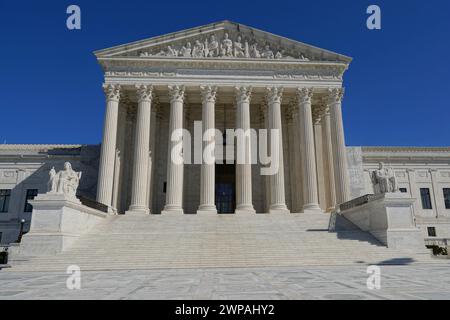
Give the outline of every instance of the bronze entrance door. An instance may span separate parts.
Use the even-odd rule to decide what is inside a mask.
[[[215,198],[216,206],[218,213],[223,214],[229,214],[234,213],[235,209],[235,164],[216,164],[216,177],[215,194]]]

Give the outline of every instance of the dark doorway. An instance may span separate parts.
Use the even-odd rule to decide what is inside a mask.
[[[218,213],[223,214],[229,214],[234,213],[236,200],[235,199],[235,164],[216,164],[216,173],[215,198],[216,206]]]

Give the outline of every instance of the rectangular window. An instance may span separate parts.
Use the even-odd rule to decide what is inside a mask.
[[[36,189],[28,189],[26,193],[26,197],[25,202],[24,212],[32,212],[32,205],[27,201],[32,200],[33,200],[38,193],[38,190]]]
[[[407,193],[407,191],[408,193],[407,188],[399,188],[399,191],[402,193]]]
[[[445,206],[446,209],[450,209],[450,188],[444,188],[443,191]]]
[[[436,237],[436,231],[435,227],[427,227],[428,232],[428,236],[432,237]]]
[[[425,209],[432,209],[431,198],[430,193],[430,189],[428,188],[420,188],[421,199],[422,203],[422,208]]]
[[[1,189],[0,192],[0,213],[7,213],[9,209],[9,205],[11,194],[11,190],[7,189]]]

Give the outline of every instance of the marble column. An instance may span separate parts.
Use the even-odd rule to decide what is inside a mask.
[[[316,168],[317,176],[318,200],[320,209],[324,212],[327,208],[326,202],[325,179],[325,169],[323,155],[322,127],[321,122],[321,115],[320,106],[316,106],[313,110],[313,126],[315,145]]]
[[[235,88],[236,94],[237,113],[236,116],[236,129],[240,130],[241,139],[238,138],[236,161],[236,208],[235,213],[255,213],[252,201],[252,184],[251,161],[251,144],[250,121],[250,103],[252,88],[250,87],[243,86]],[[239,159],[240,152],[243,155],[242,159]]]
[[[148,197],[147,195],[149,209],[152,211],[153,199],[154,180],[156,163],[156,134],[159,130],[157,132],[157,126],[160,126],[157,123],[158,114],[160,107],[159,99],[155,96],[152,100],[151,116],[150,135],[150,149],[148,169]]]
[[[271,154],[272,160],[278,162],[278,168],[275,173],[269,176],[270,184],[270,202],[269,213],[290,213],[286,205],[285,196],[284,165],[283,152],[282,122],[281,117],[281,102],[283,90],[282,88],[275,87],[271,87],[267,88],[266,97],[268,108],[269,138],[269,145],[272,147],[268,150],[274,149],[274,153]],[[275,146],[271,146],[272,142],[271,137],[273,129],[274,130],[278,131],[278,138]]]
[[[264,183],[264,193],[265,197],[264,201],[264,212],[269,212],[270,204],[271,201],[270,196],[271,192],[270,191],[270,176],[264,175],[266,176],[262,176],[262,179]],[[260,106],[261,125],[260,128],[265,129],[269,128],[268,117],[267,112],[268,110],[267,103],[264,98]]]
[[[202,117],[203,153],[201,171],[200,200],[200,205],[196,214],[211,214],[218,213],[215,204],[215,130],[215,106],[217,90],[217,87],[205,86],[201,86],[202,106]]]
[[[106,99],[106,108],[104,124],[103,136],[99,166],[99,171],[97,193],[97,201],[107,206],[110,213],[116,212],[112,205],[113,185],[116,151],[117,130],[120,93],[120,85],[109,85],[105,85],[104,88]]]
[[[349,183],[347,164],[347,155],[346,150],[342,116],[341,105],[344,90],[341,88],[334,88],[329,90],[328,107],[330,111],[331,132],[333,155],[333,160],[336,195],[336,204],[338,205],[350,200]]]
[[[293,112],[291,104],[289,104],[286,115],[287,130],[288,140],[288,150],[289,160],[288,158],[289,166],[289,176],[290,202],[290,208],[291,212],[298,212],[296,201],[297,188],[298,182],[296,178],[295,163],[295,154],[294,147],[296,142],[295,137],[295,133],[298,128],[294,127],[293,118]]]
[[[152,86],[142,85],[137,86],[138,103],[136,123],[134,159],[132,178],[132,194],[130,207],[128,211],[130,213],[148,214],[149,212],[147,197],[148,184],[148,172],[150,137],[151,113],[151,107],[153,88]]]
[[[166,203],[164,208],[161,214],[171,213],[182,214],[184,213],[182,205],[183,197],[183,179],[184,163],[182,147],[182,139],[183,119],[184,115],[183,110],[183,106],[185,95],[185,90],[184,86],[177,86],[169,86],[170,106],[169,135],[169,140],[167,164],[167,180]]]
[[[302,141],[301,134],[301,130],[299,130],[300,125],[299,116],[298,103],[295,98],[291,104],[291,110],[292,110],[294,134],[293,135],[294,159],[295,164],[293,169],[295,173],[296,188],[295,189],[296,193],[294,199],[295,197],[295,202],[296,212],[300,212],[303,211],[303,206],[304,202],[303,197],[303,183],[302,164],[301,141]]]
[[[313,92],[313,88],[299,88],[297,92],[298,97],[299,127],[301,139],[302,165],[303,189],[303,202],[304,200],[303,209],[305,211],[310,211],[321,212],[318,202],[317,179],[315,152],[314,136],[312,116],[311,103]]]
[[[331,134],[331,125],[329,108],[325,108],[322,118],[323,142],[323,151],[324,156],[325,172],[327,191],[327,212],[331,212],[334,210],[336,203],[336,199],[334,178],[333,155],[332,143]]]

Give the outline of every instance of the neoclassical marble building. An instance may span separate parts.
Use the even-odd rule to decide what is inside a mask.
[[[106,113],[99,169],[97,200],[109,207],[112,212],[169,213],[217,212],[217,205],[229,212],[274,212],[314,210],[332,211],[336,204],[349,200],[349,186],[341,108],[343,75],[351,60],[345,56],[234,23],[226,21],[206,26],[187,30],[94,52],[105,73]],[[259,128],[280,130],[279,140],[281,170],[271,178],[258,175],[257,165],[235,163],[192,165],[176,165],[167,159],[173,144],[168,134],[183,127],[192,133],[195,121],[202,121],[204,129],[242,129]],[[217,153],[223,153],[223,144],[216,143]]]
[[[333,212],[340,204],[363,195],[375,193],[369,175],[381,161],[393,168],[401,191],[416,199],[414,210],[416,222],[426,238],[433,227],[440,237],[450,237],[450,148],[346,147],[342,111],[344,99],[343,76],[351,61],[349,57],[228,21],[216,23],[97,51],[96,56],[104,72],[105,112],[102,146],[44,145],[0,145],[0,231],[3,235],[1,242],[14,241],[22,218],[27,231],[31,215],[27,201],[37,194],[47,192],[48,171],[54,166],[60,170],[65,161],[70,161],[75,169],[83,172],[78,195],[100,202],[110,214],[254,214],[258,213],[281,214],[309,212]],[[237,163],[231,153],[234,149],[226,129],[278,129],[279,161],[281,170],[270,176],[260,175],[261,163]],[[176,143],[169,138],[175,129],[186,129],[194,135],[195,130],[219,129],[224,135],[213,140],[213,152],[225,160],[210,164],[173,163],[170,155]],[[183,155],[188,156],[187,148],[194,149],[199,140],[184,148]],[[202,121],[202,127],[196,127],[196,121]]]

